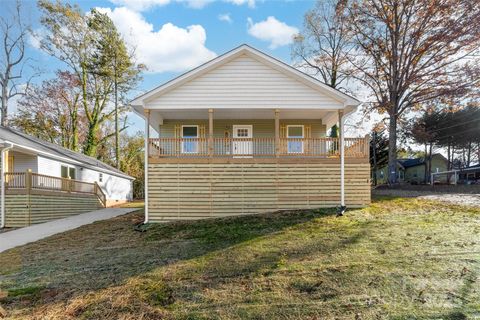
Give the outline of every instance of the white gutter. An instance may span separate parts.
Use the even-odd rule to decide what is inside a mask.
[[[1,153],[1,180],[0,178],[1,184],[1,210],[0,208],[1,214],[0,229],[5,227],[5,167],[6,161],[5,152],[12,148],[13,148],[13,144],[12,144],[8,142],[4,142],[4,144],[9,146],[7,146],[2,148]]]
[[[342,115],[343,116],[339,119],[340,125],[340,167],[341,173],[340,171],[341,195],[341,209],[343,212],[346,207],[345,202],[345,167],[344,169],[345,163],[345,158],[344,151],[345,153],[344,135],[345,129],[344,131],[345,118],[356,111],[357,109],[358,108],[354,108],[354,109],[347,113]]]

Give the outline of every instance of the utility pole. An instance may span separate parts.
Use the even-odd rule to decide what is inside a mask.
[[[373,164],[373,174],[374,186],[378,185],[377,184],[377,166],[376,147],[376,131],[373,131],[372,137],[373,143],[372,141],[372,146]]]

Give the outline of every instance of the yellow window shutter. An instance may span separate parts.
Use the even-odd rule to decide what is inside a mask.
[[[282,140],[288,137],[287,136],[287,127],[285,124],[281,124],[280,127],[280,152],[281,154],[285,154],[287,151],[287,144],[285,140]]]
[[[205,125],[199,125],[199,138],[205,138],[206,131],[205,128],[206,128]]]
[[[304,127],[305,133],[304,131],[304,136],[306,139],[310,139],[311,137],[311,125],[305,125]],[[310,148],[310,140],[305,140],[305,144],[304,151],[306,154],[310,154],[311,149]]]
[[[286,138],[287,136],[287,126],[283,124],[281,125],[280,126],[280,138]]]
[[[176,124],[174,128],[174,138],[179,140],[175,140],[174,145],[172,146],[174,149],[174,153],[176,154],[180,153],[181,148],[181,144],[179,139],[182,137],[181,130],[181,125],[177,124]]]
[[[178,124],[176,124],[174,128],[174,137],[176,138],[180,138],[182,137],[181,132],[181,126]]]
[[[305,130],[305,138],[311,138],[311,125],[306,125],[304,126]]]
[[[206,136],[206,129],[205,125],[199,125],[198,128],[198,137],[204,140],[200,140],[199,147],[199,152],[202,153],[202,154],[207,152],[207,141],[205,140]]]

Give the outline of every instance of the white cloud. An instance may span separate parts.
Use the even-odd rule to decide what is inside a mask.
[[[33,30],[29,33],[28,37],[28,41],[29,45],[38,50],[39,49],[41,48],[41,41],[45,38],[47,34],[45,29],[41,28],[38,28]]]
[[[252,18],[248,18],[248,33],[254,37],[261,40],[270,42],[269,48],[272,49],[292,43],[294,35],[300,31],[296,27],[290,26],[285,23],[278,20],[274,16],[269,16],[265,21],[261,21],[253,24]]]
[[[230,13],[226,13],[224,14],[219,14],[218,17],[219,20],[222,21],[229,23],[229,24],[233,23],[233,21],[230,15]]]
[[[213,58],[217,55],[205,47],[206,35],[205,29],[200,25],[192,25],[185,28],[178,27],[170,23],[164,24],[160,29],[156,31],[151,23],[147,22],[142,15],[125,7],[115,8],[116,9],[104,8],[98,8],[99,11],[107,14],[113,21],[119,31],[123,36],[128,45],[135,48],[135,52],[138,62],[143,63],[147,66],[149,72],[183,71],[195,67],[204,62]]]
[[[135,11],[139,12],[148,10],[154,7],[167,5],[173,2],[182,3],[186,4],[190,8],[200,9],[211,3],[216,0],[109,0],[114,4],[119,6],[123,6]],[[253,8],[255,7],[255,0],[222,0],[225,2],[231,3],[237,5],[242,5],[246,4],[248,7]]]
[[[242,5],[246,4],[249,6],[247,7],[254,8],[255,6],[255,0],[224,0],[227,2],[237,5]]]
[[[116,5],[128,7],[130,9],[137,11],[144,11],[156,6],[161,6],[169,4],[171,0],[109,0]]]

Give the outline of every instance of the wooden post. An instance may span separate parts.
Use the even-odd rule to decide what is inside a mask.
[[[370,138],[369,134],[367,134],[365,135],[364,148],[364,157],[366,157],[369,162],[370,160]],[[375,149],[375,145],[374,143],[374,147]]]
[[[280,134],[279,115],[279,109],[275,109],[275,154],[277,158],[279,157],[280,153]]]
[[[31,219],[32,221],[31,212],[31,198],[32,178],[32,170],[30,169],[29,168],[26,172],[25,177],[25,184],[27,201],[28,215],[28,225],[31,225]]]
[[[209,124],[208,143],[208,153],[210,158],[213,157],[213,150],[214,152],[213,145],[213,109],[209,109],[208,111],[209,119]]]
[[[29,169],[26,171],[25,180],[25,186],[27,194],[29,194],[31,193],[32,183],[32,171],[33,170]]]

